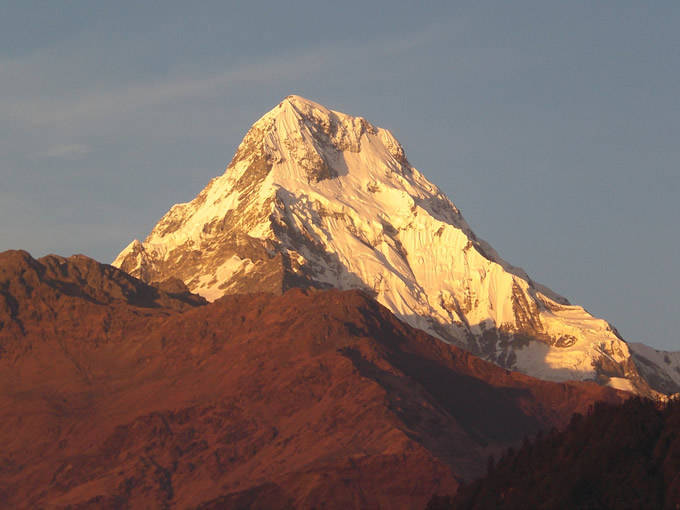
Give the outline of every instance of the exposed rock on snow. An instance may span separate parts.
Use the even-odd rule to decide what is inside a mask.
[[[629,346],[633,355],[633,358],[640,374],[645,378],[652,388],[666,394],[680,393],[680,352],[673,352],[657,350],[642,343],[630,343]]]
[[[504,261],[489,244],[477,238],[452,202],[409,163],[400,143],[387,131],[363,119],[336,112],[297,96],[289,96],[252,126],[223,175],[215,178],[190,202],[173,206],[142,243],[135,239],[112,264],[150,283],[176,276],[192,291],[212,300],[228,293],[261,291],[280,292],[295,286],[363,288],[406,322],[502,366],[548,380],[591,380],[644,393],[650,392],[632,360],[629,347],[608,323],[530,279],[522,270]]]

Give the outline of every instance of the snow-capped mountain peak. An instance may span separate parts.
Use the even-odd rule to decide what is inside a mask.
[[[633,362],[627,345],[610,325],[529,278],[524,271],[505,262],[488,244],[477,238],[452,202],[410,164],[401,145],[389,131],[297,96],[289,96],[250,127],[225,173],[215,178],[190,202],[173,206],[143,242],[134,241],[124,249],[112,264],[150,283],[177,276],[192,290],[212,301],[226,293],[262,291],[281,292],[292,286],[363,288],[405,321],[506,367],[549,380],[592,379],[620,388],[649,393]]]

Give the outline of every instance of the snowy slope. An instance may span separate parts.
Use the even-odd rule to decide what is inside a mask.
[[[641,374],[650,384],[653,388],[664,393],[680,393],[680,352],[664,351],[660,351],[641,343],[630,343],[629,346],[632,352],[634,360]]]
[[[366,289],[404,321],[506,367],[548,380],[591,379],[623,389],[649,392],[633,363],[629,347],[609,324],[531,280],[523,271],[505,262],[488,244],[476,237],[452,202],[409,163],[399,142],[387,130],[373,126],[363,118],[349,116],[296,96],[289,96],[252,126],[224,174],[212,180],[193,201],[173,206],[143,242],[134,241],[120,253],[113,264],[149,283],[177,276],[192,290],[212,301],[226,293],[253,291],[279,292],[296,285]]]

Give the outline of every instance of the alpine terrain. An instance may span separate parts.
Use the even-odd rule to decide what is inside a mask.
[[[224,174],[213,179],[191,202],[174,205],[143,242],[134,239],[112,264],[148,283],[157,283],[172,278],[181,280],[192,291],[212,301],[226,294],[261,291],[281,293],[292,287],[363,289],[405,322],[503,367],[548,380],[593,380],[612,387],[649,395],[656,390],[673,393],[680,390],[678,379],[647,377],[652,369],[638,370],[628,345],[610,324],[532,280],[524,271],[504,261],[491,246],[476,236],[453,203],[409,163],[403,149],[389,131],[373,125],[363,118],[339,113],[297,96],[290,96],[252,125]]]
[[[596,402],[620,403],[631,395],[590,382],[550,382],[507,371],[406,325],[363,291],[292,289],[280,296],[265,293],[227,296],[209,304],[176,283],[159,289],[85,256],[32,258],[27,252],[9,251],[0,255],[0,509],[265,509],[269,510],[394,508],[422,510],[434,493],[454,494],[460,484],[483,475],[488,459],[540,430],[566,426],[573,412],[584,412]]]

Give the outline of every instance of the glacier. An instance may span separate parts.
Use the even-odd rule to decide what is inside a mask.
[[[490,244],[478,238],[446,195],[409,163],[402,146],[388,130],[375,126],[363,118],[337,112],[298,96],[289,96],[251,126],[223,175],[214,178],[192,201],[172,206],[143,242],[134,239],[118,256],[112,264],[150,283],[178,277],[192,291],[212,300],[234,292],[282,292],[294,286],[361,288],[407,323],[504,367],[547,380],[590,380],[643,395],[656,393],[638,370],[629,347],[613,326],[533,280],[523,270],[504,261]]]

